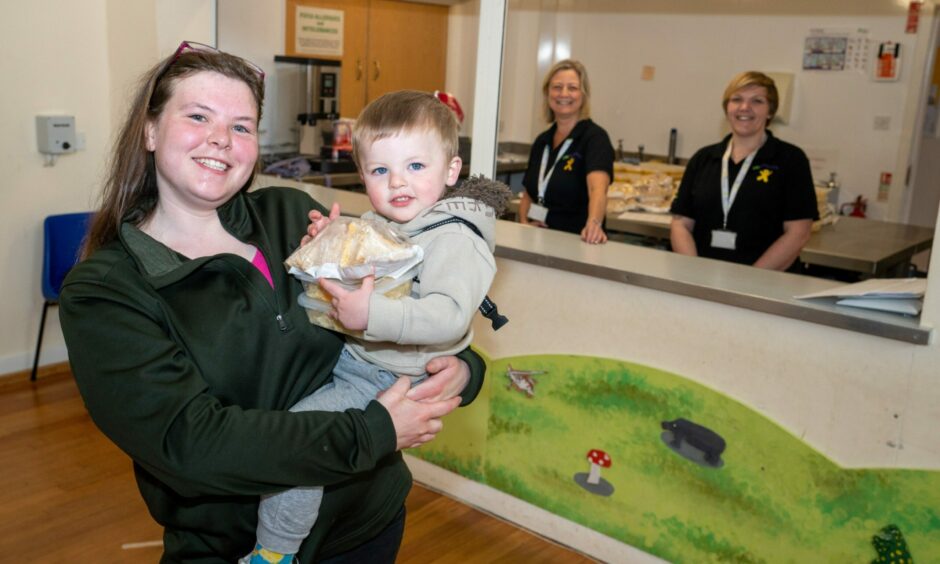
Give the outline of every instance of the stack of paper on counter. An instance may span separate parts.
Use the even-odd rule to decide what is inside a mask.
[[[907,278],[905,279],[870,279],[862,282],[840,286],[820,292],[796,296],[797,299],[826,298],[837,298],[836,305],[842,305],[910,315],[918,315],[922,309],[923,299],[926,289],[926,278]]]

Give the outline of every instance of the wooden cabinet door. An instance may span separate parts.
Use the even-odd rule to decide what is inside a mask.
[[[421,4],[390,0],[371,0],[369,14],[368,79],[366,91],[367,102],[387,92],[404,89],[412,89],[426,91],[443,90],[445,86],[448,13],[447,6]]]
[[[287,55],[337,60],[341,61],[339,88],[339,109],[341,116],[356,118],[366,103],[366,75],[368,35],[368,0],[286,0],[285,53]],[[343,48],[343,57],[312,56],[299,53],[295,50],[296,27],[296,6],[309,6],[344,11]]]

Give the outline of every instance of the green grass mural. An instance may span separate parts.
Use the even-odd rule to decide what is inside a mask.
[[[722,394],[674,374],[627,362],[589,357],[545,355],[488,360],[487,384],[474,404],[446,417],[444,430],[435,441],[409,453],[673,562],[801,562],[889,562],[888,542],[879,542],[879,553],[871,540],[885,526],[895,524],[903,537],[891,543],[905,542],[915,562],[940,562],[940,472],[875,469],[843,469],[759,413]],[[718,467],[703,460],[694,435],[673,449],[664,440],[672,436],[661,423],[683,418],[714,432],[727,442]],[[595,477],[606,489],[584,483],[593,467],[587,457],[590,450],[602,451],[610,458],[610,466],[595,468]],[[517,385],[512,386],[506,370],[512,365]]]

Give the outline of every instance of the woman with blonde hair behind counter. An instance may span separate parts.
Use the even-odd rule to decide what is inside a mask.
[[[796,266],[801,249],[809,240],[813,221],[819,217],[808,158],[801,149],[774,137],[767,127],[778,109],[779,97],[773,80],[761,72],[747,71],[734,77],[725,90],[721,105],[732,132],[719,143],[700,149],[689,162],[672,206],[671,243],[674,251],[681,254],[707,257],[782,271]]]
[[[607,132],[590,119],[590,87],[586,69],[582,63],[567,58],[555,64],[546,75],[542,85],[544,118],[553,125],[537,137],[532,146],[517,215],[520,223],[580,234],[582,240],[593,245],[608,241],[604,228],[608,188],[613,177],[614,152]]]

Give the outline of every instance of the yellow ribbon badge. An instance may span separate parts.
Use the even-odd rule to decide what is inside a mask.
[[[569,157],[565,164],[563,168],[564,171],[572,171],[573,169],[573,164],[575,160],[573,157]]]
[[[762,169],[759,173],[756,180],[760,182],[767,183],[769,182],[769,178],[773,171],[768,169]]]

